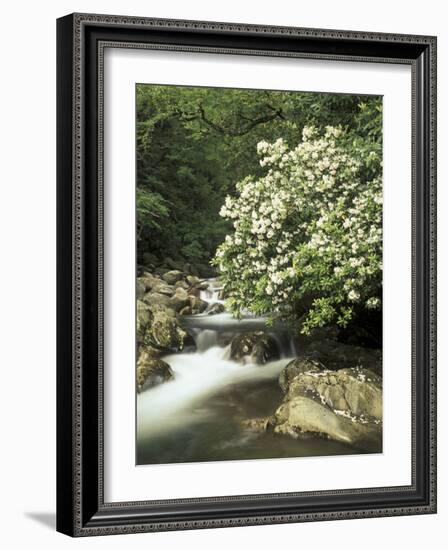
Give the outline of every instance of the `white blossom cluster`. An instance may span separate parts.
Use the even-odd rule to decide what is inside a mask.
[[[343,325],[350,320],[353,308],[361,306],[371,309],[380,308],[382,237],[382,183],[379,175],[367,181],[363,174],[364,155],[356,149],[339,128],[327,127],[322,135],[313,127],[304,127],[301,144],[291,150],[281,138],[274,143],[260,142],[257,148],[261,165],[268,170],[262,178],[247,177],[236,185],[236,196],[227,196],[219,214],[233,223],[233,231],[218,248],[214,262],[219,268],[230,306],[236,313],[246,308],[256,313],[273,313],[288,316],[294,316],[295,304],[307,297],[312,297],[312,304],[304,325],[304,332],[333,320]],[[373,151],[369,153],[369,161],[377,163],[380,174],[380,160]]]

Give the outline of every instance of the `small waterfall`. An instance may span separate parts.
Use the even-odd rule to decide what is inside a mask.
[[[224,300],[222,298],[222,292],[223,288],[218,279],[217,278],[207,279],[208,287],[205,289],[200,291],[200,298],[205,301],[212,305],[217,303],[224,304]]]
[[[218,332],[214,330],[208,329],[204,329],[206,330],[198,331],[195,340],[196,346],[198,351],[201,352],[208,350],[210,348],[218,345]]]

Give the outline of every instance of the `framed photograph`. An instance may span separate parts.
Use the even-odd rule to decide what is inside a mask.
[[[83,14],[72,14],[57,21],[58,261],[58,361],[57,530],[72,536],[81,536],[432,513],[436,510],[436,37]]]

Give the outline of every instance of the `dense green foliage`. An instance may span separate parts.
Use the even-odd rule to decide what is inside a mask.
[[[138,261],[143,264],[143,253],[148,252],[156,256],[161,262],[167,257],[196,264],[209,262],[230,227],[218,214],[226,195],[235,193],[235,184],[249,174],[256,177],[264,174],[256,153],[257,144],[261,141],[271,142],[281,138],[293,146],[300,141],[304,126],[340,125],[350,130],[353,136],[368,137],[375,144],[379,143],[381,128],[380,98],[328,94],[147,85],[137,85],[137,161]]]
[[[137,85],[137,215],[138,263],[163,265],[168,257],[180,263],[189,261],[203,273],[210,262],[222,271],[230,306],[236,314],[246,307],[257,313],[275,313],[291,320],[300,318],[303,330],[335,322],[344,327],[364,310],[380,308],[381,282],[381,214],[382,100],[378,97],[277,91]],[[252,214],[263,218],[263,209],[268,207],[265,222],[262,233],[252,232]],[[262,253],[256,248],[264,240]],[[284,260],[286,246],[288,259]]]

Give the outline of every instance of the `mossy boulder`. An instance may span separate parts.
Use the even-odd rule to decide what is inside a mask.
[[[162,279],[169,285],[173,285],[179,281],[184,278],[184,273],[177,269],[172,270],[168,271],[162,275]]]
[[[155,293],[164,295],[170,297],[174,295],[175,289],[171,286],[163,282],[157,284],[151,289],[151,293]]]
[[[159,278],[150,273],[146,272],[142,275],[142,276],[138,278],[138,282],[143,288],[145,293],[151,290],[158,284],[162,283],[163,281]]]
[[[172,380],[174,378],[174,374],[170,366],[164,361],[159,358],[155,358],[150,354],[146,352],[142,352],[138,360],[137,365],[136,379],[138,391],[161,384],[162,383]]]
[[[140,300],[137,300],[137,308],[136,331],[137,342],[138,348],[146,343],[146,337],[149,326],[150,327],[152,319],[152,313],[149,305],[144,302]]]
[[[177,319],[164,309],[154,311],[150,328],[148,334],[148,338],[151,345],[164,351],[174,351],[182,349],[186,333],[178,324]]]
[[[184,340],[187,336],[185,331],[179,325],[174,312],[172,310],[156,305],[137,300],[137,343],[139,349],[149,346],[161,352],[169,352],[179,350],[183,348]]]
[[[170,307],[170,297],[165,294],[161,294],[154,292],[149,292],[143,297],[142,301],[148,305],[152,309],[156,307],[166,307],[164,308]]]

